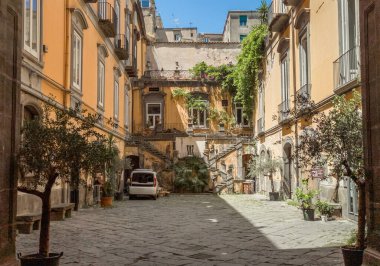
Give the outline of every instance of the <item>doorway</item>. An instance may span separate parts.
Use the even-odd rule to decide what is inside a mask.
[[[283,150],[284,154],[283,158],[284,164],[284,178],[282,184],[282,185],[284,196],[290,199],[292,195],[292,187],[291,185],[293,172],[292,169],[293,164],[292,155],[292,146],[290,143],[286,143],[284,146]]]
[[[133,155],[125,157],[128,158],[132,161],[131,162],[132,169],[125,169],[124,174],[124,193],[128,193],[129,189],[128,182],[128,180],[133,170],[138,169],[140,164],[139,156]]]

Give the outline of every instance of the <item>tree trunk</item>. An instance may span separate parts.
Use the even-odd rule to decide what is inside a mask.
[[[40,199],[42,199],[42,207],[41,226],[40,233],[39,250],[39,254],[45,257],[49,257],[49,253],[50,229],[49,231],[50,225],[50,221],[51,203],[50,198],[51,192],[51,188],[46,191],[45,190],[44,196]]]
[[[358,225],[357,240],[356,247],[360,249],[364,249],[365,247],[365,235],[366,215],[366,209],[365,188],[365,182],[360,182],[360,180],[357,184],[359,194],[358,201]]]
[[[336,184],[334,192],[331,199],[332,199],[332,202],[337,203],[339,202],[339,194],[340,182],[340,178],[336,178],[337,183]]]
[[[74,167],[72,169],[71,179],[72,177],[72,183],[74,187],[73,192],[74,190],[74,202],[75,206],[74,207],[74,211],[78,211],[79,207],[79,187],[80,171],[78,168]]]
[[[271,184],[271,189],[272,191],[271,190],[272,193],[275,192],[274,189],[274,181],[272,173],[270,173],[269,177]]]

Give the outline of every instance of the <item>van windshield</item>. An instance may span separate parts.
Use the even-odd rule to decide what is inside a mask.
[[[154,181],[154,175],[151,173],[134,173],[132,177],[132,183],[153,183]]]

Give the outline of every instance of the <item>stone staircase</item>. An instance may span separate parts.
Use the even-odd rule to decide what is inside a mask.
[[[128,145],[141,147],[148,152],[165,162],[165,163],[170,165],[172,162],[170,158],[156,148],[150,143],[144,140],[143,138],[139,137],[132,137],[126,141],[127,146]]]

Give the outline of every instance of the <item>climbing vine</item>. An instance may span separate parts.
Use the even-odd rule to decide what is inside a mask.
[[[193,108],[195,109],[204,110],[208,108],[208,106],[207,102],[203,101],[201,97],[192,95],[190,92],[182,88],[177,88],[172,91],[172,95],[174,99],[178,99],[183,98],[186,104],[186,107],[189,109]]]
[[[233,74],[234,85],[236,86],[237,90],[235,100],[242,103],[245,113],[250,117],[252,113],[253,106],[257,92],[258,82],[258,74],[261,67],[262,59],[263,59],[265,46],[264,45],[265,39],[268,33],[268,29],[267,25],[263,24],[253,28],[249,35],[245,38],[242,44],[242,51],[238,57],[238,61]]]

